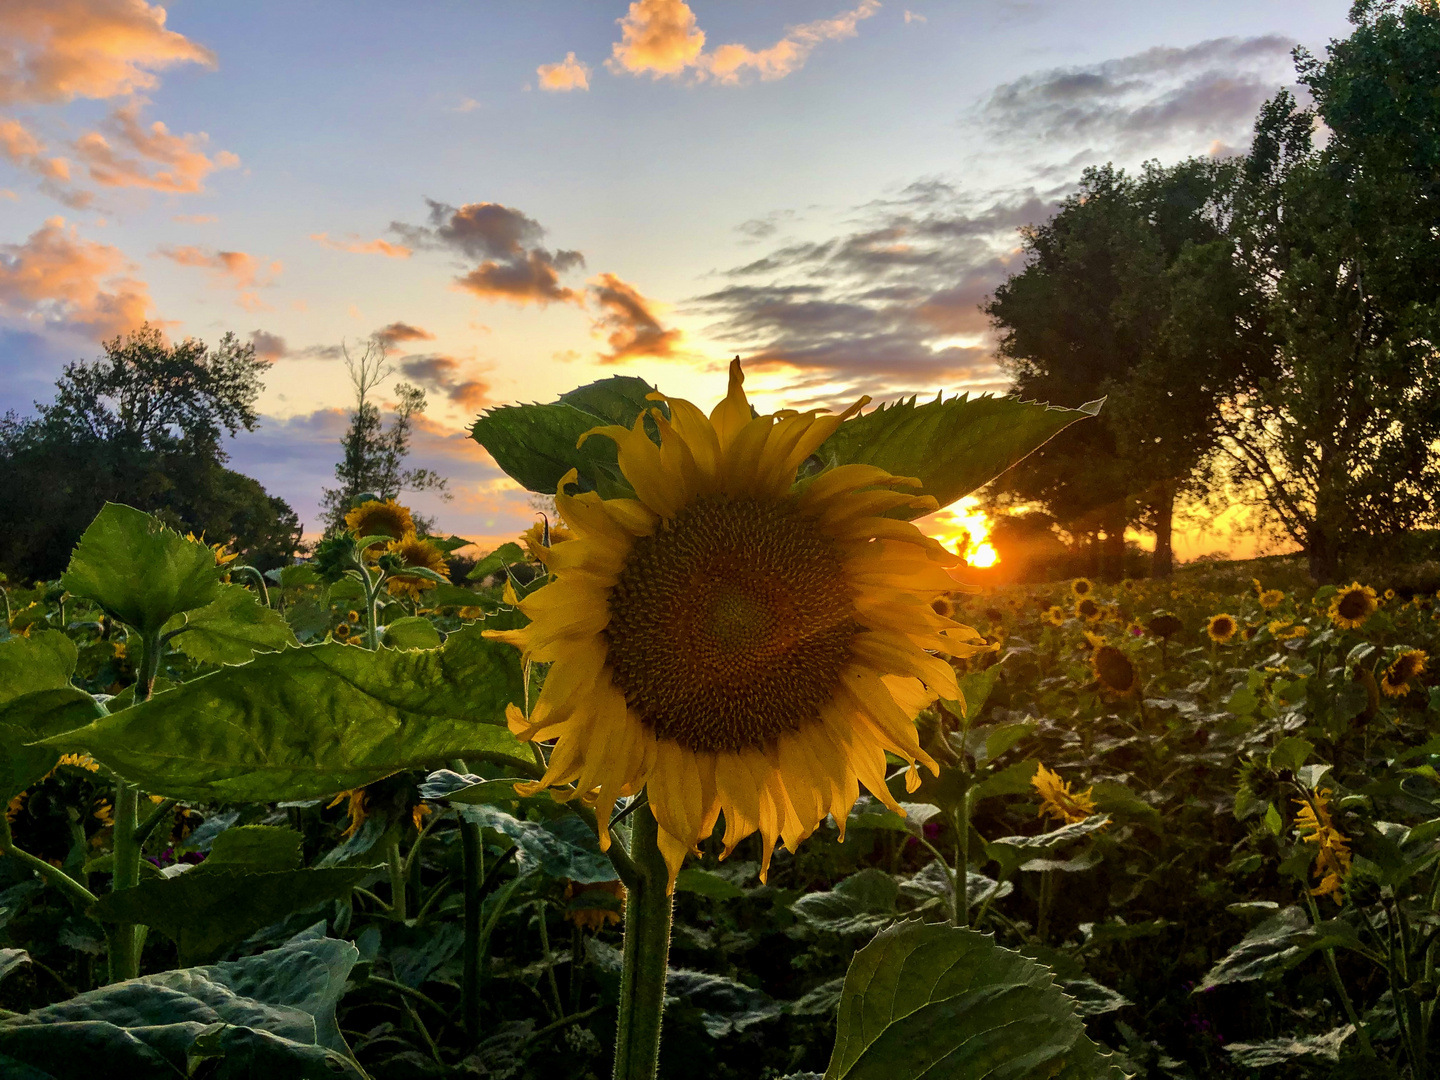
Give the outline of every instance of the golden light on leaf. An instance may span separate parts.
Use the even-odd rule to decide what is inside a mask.
[[[970,567],[991,568],[1000,561],[1000,556],[989,540],[991,521],[979,508],[979,500],[974,495],[966,497],[933,515],[922,527],[949,549],[958,552]]]

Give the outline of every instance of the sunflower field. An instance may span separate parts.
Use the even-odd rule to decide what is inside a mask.
[[[1067,425],[1094,414],[984,397],[848,412],[755,414],[735,365],[726,397],[709,413],[624,377],[481,417],[473,435],[524,488],[555,495],[557,515],[483,558],[459,586],[446,573],[461,538],[420,535],[404,505],[364,498],[306,561],[261,575],[225,549],[112,503],[90,524],[59,581],[4,585],[0,649],[0,1075],[20,1077],[368,1077],[1066,1078],[1430,1076],[1440,934],[1440,694],[1427,681],[1440,607],[1414,576],[1314,589],[1296,559],[1191,565],[1169,580],[967,588],[965,566],[909,522],[980,487]]]

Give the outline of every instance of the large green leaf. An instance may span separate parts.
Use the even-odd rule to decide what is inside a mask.
[[[351,943],[325,938],[290,942],[281,948],[228,963],[170,971],[109,985],[0,1023],[0,1074],[45,1080],[91,1080],[95,1077],[190,1077],[192,1058],[221,1058],[206,1065],[204,1076],[231,1080],[262,1074],[303,1080],[364,1075],[355,1067],[336,1023],[335,1009],[359,953]]]
[[[839,882],[832,891],[809,893],[797,899],[791,908],[801,920],[813,928],[837,934],[871,934],[894,920],[899,887],[894,878],[877,868],[865,868]]]
[[[478,628],[470,627],[451,634],[443,648],[425,651],[367,650],[331,643],[262,655],[247,664],[225,668],[46,743],[58,749],[86,752],[147,792],[196,801],[272,801],[313,798],[365,785],[406,768],[437,765],[454,758],[501,761],[534,769],[534,755],[504,727],[504,706],[523,697],[516,650],[483,638]]]
[[[582,448],[576,445],[585,432],[599,426],[614,424],[630,427],[642,409],[657,405],[644,399],[654,388],[636,377],[616,376],[572,390],[553,403],[506,406],[488,411],[473,423],[471,434],[510,476],[529,490],[554,495],[561,478],[572,468],[578,470],[581,489],[600,491],[606,498],[631,493],[619,470],[615,444],[607,438],[589,439]]]
[[[255,653],[276,651],[298,643],[294,633],[280,614],[258,602],[254,593],[241,585],[221,585],[221,594],[216,600],[199,609],[178,615],[165,625],[168,632],[184,628],[174,639],[178,648],[192,659],[213,664],[240,664],[249,661]]]
[[[911,921],[885,930],[855,956],[847,973],[839,1011],[836,1043],[824,1080],[950,1080],[1048,1078],[1059,1080],[1124,1076],[1088,1038],[1075,1004],[1055,983],[1050,969],[1016,952],[997,946],[992,937],[972,930]]]
[[[207,869],[202,867],[168,878],[146,880],[131,888],[107,894],[88,910],[99,921],[145,924],[155,928],[177,943],[182,965],[211,959],[254,931],[321,902],[347,897],[354,886],[376,871],[369,867],[259,871],[243,869],[233,864]]]
[[[49,747],[25,745],[47,736],[87,722],[91,717],[72,725],[73,713],[55,710],[56,695],[80,695],[94,702],[69,684],[77,659],[76,646],[60,631],[46,630],[24,637],[17,636],[0,643],[0,801],[7,801],[51,770],[59,760],[59,751]],[[104,711],[95,708],[96,716]]]
[[[590,883],[616,880],[617,875],[608,857],[601,853],[595,831],[578,817],[569,814],[544,822],[534,822],[519,819],[496,806],[485,804],[462,804],[457,807],[466,820],[497,831],[514,841],[519,850],[517,859],[522,875],[537,869],[554,878],[567,879],[580,883]]]
[[[1073,409],[986,395],[973,399],[964,394],[943,401],[942,397],[918,406],[914,398],[883,406],[844,423],[816,452],[822,468],[855,463],[873,464],[895,475],[920,479],[920,493],[932,496],[944,507],[994,479],[1073,422],[1098,414],[1102,401],[1094,401]]]
[[[1273,978],[1299,963],[1318,948],[1359,948],[1360,942],[1354,928],[1337,920],[1323,921],[1314,926],[1302,908],[1289,905],[1254,928],[1210,970],[1194,992],[1202,992],[1219,985]]]
[[[121,504],[107,503],[83,534],[60,581],[68,592],[95,602],[112,615],[144,634],[157,631],[175,615],[208,605],[221,596],[221,570],[216,566],[214,554],[205,544],[185,539],[148,514]]]

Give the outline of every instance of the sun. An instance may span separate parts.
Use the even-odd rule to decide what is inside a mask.
[[[1001,560],[989,539],[991,521],[979,508],[979,499],[973,496],[968,496],[935,514],[922,523],[922,527],[949,549],[958,552],[970,567],[991,568]]]

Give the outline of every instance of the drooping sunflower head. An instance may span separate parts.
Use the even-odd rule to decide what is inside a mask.
[[[1092,652],[1091,665],[1098,683],[1102,690],[1111,695],[1124,697],[1134,693],[1138,686],[1138,680],[1136,670],[1132,662],[1121,649],[1109,644],[1101,644]]]
[[[1229,643],[1237,634],[1239,627],[1237,620],[1229,614],[1220,613],[1212,616],[1208,621],[1206,632],[1211,641],[1220,644]]]
[[[350,510],[345,516],[345,526],[358,537],[381,535],[397,540],[415,531],[411,510],[392,499],[383,501],[373,500],[364,502]],[[372,546],[371,551],[379,552],[378,546]]]
[[[1071,584],[1071,590],[1074,596],[1078,598],[1082,598],[1090,595],[1093,591],[1093,584],[1089,579],[1081,577],[1074,580]]]
[[[986,650],[977,634],[937,612],[931,603],[957,586],[945,569],[959,559],[890,511],[933,509],[935,500],[895,490],[916,483],[868,465],[839,466],[796,486],[797,469],[860,405],[839,416],[792,412],[755,416],[743,391],[743,373],[733,363],[728,396],[707,416],[688,401],[655,395],[669,407],[642,413],[631,428],[607,426],[588,433],[617,443],[619,468],[636,497],[606,500],[594,493],[570,495],[575,473],[563,478],[555,502],[575,537],[540,551],[551,580],[517,603],[531,623],[520,630],[488,632],[551,667],[533,712],[508,711],[512,730],[523,739],[555,740],[545,777],[524,790],[559,789],[557,797],[593,796],[602,823],[618,798],[646,789],[673,880],[686,852],[711,833],[723,813],[726,850],[757,830],[764,840],[764,870],[777,837],[793,848],[829,814],[842,823],[862,784],[891,808],[898,806],[885,783],[887,750],[912,764],[908,783],[919,784],[915,766],[938,767],[919,742],[913,718],[937,695],[956,700],[955,670],[934,652],[966,657]]]
[[[1167,612],[1159,612],[1147,622],[1146,627],[1153,636],[1166,640],[1183,631],[1183,622],[1174,614]]]
[[[1036,772],[1031,779],[1031,784],[1041,799],[1041,806],[1037,816],[1054,818],[1059,824],[1076,824],[1085,820],[1096,812],[1092,795],[1093,788],[1080,792],[1072,792],[1070,784],[1062,780],[1058,774],[1048,769],[1042,764],[1038,764]]]
[[[1379,681],[1379,687],[1387,696],[1402,697],[1409,693],[1411,688],[1410,683],[1425,671],[1427,655],[1423,650],[1403,650],[1384,671]]]
[[[387,544],[386,553],[395,556],[404,568],[420,568],[444,575],[448,568],[445,554],[436,544],[411,532]],[[435,588],[437,582],[415,575],[405,575],[403,570],[388,578],[387,588],[391,595],[405,595],[417,598],[422,591]]]
[[[1331,601],[1328,614],[1333,623],[1340,629],[1357,629],[1378,609],[1375,590],[1371,587],[1355,582],[1337,592]]]
[[[1258,601],[1263,610],[1269,611],[1274,609],[1284,602],[1285,598],[1285,594],[1280,590],[1276,589],[1263,590],[1259,595]]]
[[[1098,621],[1102,618],[1104,611],[1096,601],[1087,596],[1077,600],[1074,606],[1074,616],[1092,623]]]

